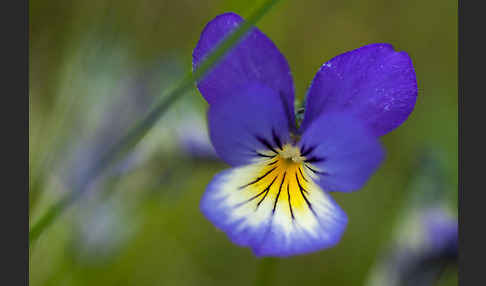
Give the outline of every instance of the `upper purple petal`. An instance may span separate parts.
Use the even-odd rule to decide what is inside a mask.
[[[211,141],[218,155],[228,164],[235,166],[251,163],[256,158],[263,155],[276,155],[276,151],[284,144],[290,141],[289,124],[290,124],[282,101],[278,94],[273,90],[267,87],[257,84],[253,84],[234,91],[231,97],[222,98],[209,106],[208,114],[209,132]]]
[[[287,61],[270,39],[256,28],[252,28],[223,58],[214,68],[199,81],[197,85],[204,98],[211,104],[223,98],[231,96],[237,88],[256,82],[271,88],[281,96],[285,103],[288,115],[293,114],[294,106],[294,92],[293,81]],[[193,68],[195,71],[203,58],[221,42],[224,38],[244,21],[240,16],[234,13],[226,13],[218,16],[207,24],[202,33],[193,54]]]
[[[389,132],[404,122],[412,111],[414,107],[417,95],[417,82],[412,62],[407,53],[394,51],[393,47],[388,44],[372,44],[345,53],[335,57],[323,65],[316,75],[309,90],[306,101],[305,115],[301,128],[303,132],[320,114],[336,111],[343,111],[351,113],[357,116],[371,128],[375,136],[380,136]]]
[[[303,134],[299,145],[302,155],[306,158],[305,165],[307,173],[316,177],[316,181],[325,191],[353,191],[361,188],[376,170],[384,158],[384,152],[378,140],[363,123],[362,121],[345,113],[330,113],[322,115],[313,121]]]

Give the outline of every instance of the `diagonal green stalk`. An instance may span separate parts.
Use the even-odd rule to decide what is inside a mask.
[[[71,205],[81,197],[89,183],[96,179],[99,175],[113,163],[121,158],[124,154],[135,146],[154,125],[157,121],[177,99],[193,87],[195,82],[202,78],[251,28],[257,22],[280,0],[270,0],[263,3],[249,18],[232,33],[221,42],[210,55],[205,58],[196,71],[190,72],[169,92],[167,96],[162,98],[155,104],[153,109],[139,122],[121,139],[112,146],[99,160],[95,167],[91,169],[87,177],[89,180],[84,181],[49,208],[43,216],[30,228],[29,235],[29,241],[32,245],[43,231],[53,223],[67,207]]]

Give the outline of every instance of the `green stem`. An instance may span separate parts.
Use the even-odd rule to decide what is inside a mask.
[[[188,73],[175,88],[159,101],[152,110],[121,139],[110,148],[99,160],[95,166],[86,177],[90,179],[83,182],[53,205],[46,212],[30,229],[29,234],[29,241],[32,245],[45,229],[51,225],[60,214],[83,194],[90,182],[94,180],[108,167],[114,162],[122,157],[121,155],[125,153],[136,145],[153,126],[156,122],[177,99],[193,87],[195,82],[202,78],[254,25],[257,22],[280,0],[269,0],[264,3],[241,25],[220,44],[215,49],[211,54],[202,61],[196,71]]]
[[[272,280],[274,279],[277,259],[275,258],[271,258],[267,257],[269,258],[262,258],[262,259],[259,265],[255,283],[256,286],[267,286],[272,284]]]

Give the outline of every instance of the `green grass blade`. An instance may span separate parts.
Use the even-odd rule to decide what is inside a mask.
[[[196,71],[188,73],[168,94],[168,96],[162,98],[148,114],[130,130],[120,141],[116,143],[101,157],[96,166],[92,169],[87,177],[91,181],[86,181],[80,184],[74,189],[49,208],[43,216],[30,228],[29,235],[29,242],[32,245],[42,233],[47,228],[56,220],[65,209],[80,198],[89,183],[96,178],[113,163],[122,157],[122,155],[134,147],[154,125],[157,121],[168,109],[176,100],[189,90],[194,87],[195,82],[202,78],[256,23],[276,4],[281,0],[271,0],[265,2],[241,25],[220,44],[215,49],[210,55],[203,60]]]

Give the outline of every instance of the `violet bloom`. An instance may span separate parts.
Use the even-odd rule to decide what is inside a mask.
[[[253,28],[197,85],[209,105],[208,117],[210,138],[219,157],[233,167],[216,175],[207,188],[201,202],[201,210],[207,218],[228,235],[233,242],[241,246],[250,247],[257,256],[287,256],[312,252],[334,246],[340,240],[347,223],[347,216],[330,196],[329,191],[349,192],[361,188],[377,168],[384,156],[378,137],[394,129],[404,122],[413,109],[417,94],[417,86],[412,62],[405,52],[395,52],[390,44],[373,44],[339,55],[323,65],[314,79],[307,95],[304,118],[300,127],[295,125],[293,81],[287,61],[272,42],[258,28]],[[227,13],[217,17],[207,24],[193,53],[193,69],[197,68],[201,61],[221,40],[242,23],[243,19],[234,13]]]

